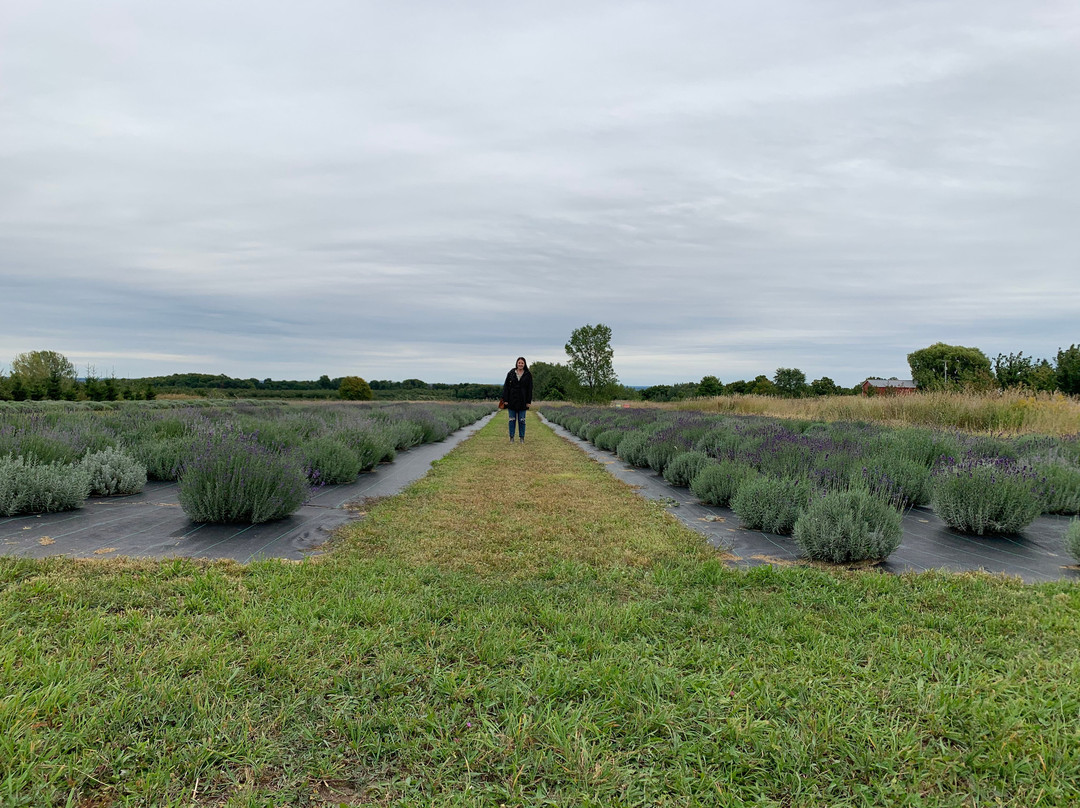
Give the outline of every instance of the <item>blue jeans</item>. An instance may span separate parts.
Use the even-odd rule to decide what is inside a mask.
[[[508,409],[509,419],[509,436],[512,441],[515,435],[515,425],[516,423],[521,438],[523,439],[525,434],[525,423],[526,410],[516,410]]]

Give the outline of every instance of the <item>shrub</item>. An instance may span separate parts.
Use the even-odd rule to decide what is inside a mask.
[[[1069,551],[1077,561],[1080,561],[1080,519],[1073,519],[1070,523],[1065,536],[1066,545]]]
[[[726,423],[708,429],[698,440],[695,448],[713,456],[721,456],[733,454],[738,448],[741,442],[741,437],[730,427]]]
[[[354,482],[361,469],[360,459],[354,451],[340,441],[331,437],[318,437],[305,444],[302,450],[310,481],[322,484],[342,484]]]
[[[77,461],[80,453],[78,449],[56,436],[48,436],[25,431],[20,434],[0,439],[0,453],[26,457],[35,465],[44,465],[52,463],[70,464]]]
[[[808,508],[798,517],[793,530],[793,537],[805,557],[813,560],[840,563],[886,558],[899,546],[902,536],[902,519],[898,511],[867,490],[855,489],[846,491],[833,491],[813,498]]]
[[[343,399],[357,401],[369,401],[373,399],[373,392],[369,384],[363,378],[355,376],[346,376],[341,381],[339,387],[339,396]]]
[[[670,484],[678,486],[688,486],[691,482],[710,460],[704,453],[693,451],[679,453],[674,456],[666,466],[663,472],[664,479]]]
[[[1045,484],[1042,511],[1049,513],[1080,515],[1080,469],[1062,462],[1042,462],[1036,466],[1037,473],[1045,479]]]
[[[300,507],[307,495],[308,487],[303,465],[293,453],[282,452],[260,445],[255,439],[236,430],[219,428],[207,431],[196,445],[192,456],[182,469],[179,487],[179,501],[186,514],[195,522],[242,522],[259,523],[285,517]]]
[[[972,458],[960,462],[938,466],[933,475],[932,506],[946,524],[962,532],[983,535],[989,533],[1015,533],[1030,524],[1041,512],[1043,496],[1042,487],[1031,467],[1006,459],[994,461]]]
[[[385,427],[373,422],[369,427],[352,427],[342,430],[331,436],[346,446],[357,456],[361,471],[368,471],[384,460],[394,460],[396,449],[396,439],[400,435],[391,427]]]
[[[780,534],[791,534],[798,517],[807,506],[812,491],[806,479],[792,478],[758,477],[746,481],[731,499],[731,506],[745,527]]]
[[[704,503],[716,506],[727,507],[740,486],[748,479],[758,476],[758,472],[747,464],[735,461],[720,461],[706,464],[692,480],[690,486],[692,493]]]
[[[89,477],[83,466],[58,463],[38,464],[21,457],[0,456],[0,515],[7,516],[23,513],[38,513],[71,510],[81,507],[89,495],[90,487]]]
[[[597,434],[594,440],[595,445],[602,450],[616,452],[620,443],[626,436],[630,434],[625,428],[609,428]]]
[[[147,468],[133,457],[116,448],[110,448],[97,452],[88,454],[80,463],[88,474],[91,494],[105,496],[134,494],[142,490],[147,480]]]
[[[930,469],[914,461],[891,452],[868,461],[859,474],[853,475],[851,482],[857,487],[864,487],[880,499],[898,508],[905,508],[914,505],[927,505],[930,500],[929,486]]]
[[[909,427],[898,429],[891,433],[886,433],[880,440],[889,447],[890,454],[911,460],[931,469],[944,457],[956,456],[960,452],[958,439],[955,434],[947,433],[922,428]]]
[[[177,479],[191,451],[193,437],[167,437],[145,441],[133,447],[132,454],[145,468],[149,479],[172,481]]]
[[[647,446],[645,450],[645,456],[647,464],[652,470],[658,473],[662,473],[670,461],[677,455],[687,450],[677,442],[660,438],[654,438]]]
[[[642,432],[633,432],[618,443],[617,455],[628,464],[637,467],[644,467],[648,466],[646,451],[650,435]]]

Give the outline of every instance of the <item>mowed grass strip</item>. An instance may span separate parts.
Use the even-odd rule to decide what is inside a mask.
[[[978,575],[894,576],[800,568],[732,571],[661,510],[642,501],[570,446],[531,422],[526,445],[508,446],[502,417],[453,452],[403,497],[377,505],[321,563],[76,562],[0,559],[0,805],[146,806],[529,805],[1017,806],[1070,805],[1080,799],[1080,592],[1067,582],[1035,586]],[[495,510],[543,545],[531,550],[478,523]],[[491,476],[543,489],[535,498],[506,485],[484,500]]]
[[[501,413],[472,438],[435,464],[433,472],[400,496],[376,509],[365,522],[344,532],[358,547],[413,564],[513,577],[531,577],[552,566],[570,562],[599,566],[621,565],[644,566],[691,555],[703,559],[716,556],[698,537],[659,507],[644,501],[589,457],[543,425],[535,414],[529,412],[526,442],[509,444],[506,417]]]

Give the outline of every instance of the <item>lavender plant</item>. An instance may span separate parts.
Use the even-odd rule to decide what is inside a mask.
[[[194,438],[190,436],[184,437],[168,437],[146,440],[135,445],[131,450],[134,457],[146,468],[149,480],[174,481],[179,478],[180,472],[192,452]]]
[[[690,451],[676,454],[664,468],[663,475],[665,480],[669,483],[676,486],[689,486],[691,482],[705,466],[711,462],[706,454],[696,451]]]
[[[323,436],[315,438],[305,443],[301,450],[310,481],[322,484],[341,484],[354,482],[361,469],[361,462],[355,451],[336,438]]]
[[[731,506],[742,523],[747,528],[785,535],[791,533],[800,514],[809,506],[812,490],[809,481],[804,478],[782,478],[761,476],[749,479],[741,485],[731,501]]]
[[[24,457],[0,456],[0,516],[10,516],[22,513],[41,513],[71,510],[81,507],[89,495],[90,487],[89,475],[81,466],[61,463],[38,463]]]
[[[845,491],[831,491],[814,496],[806,509],[796,520],[792,534],[803,555],[809,559],[834,563],[848,563],[888,557],[900,544],[902,536],[902,519],[898,511],[867,490],[854,489]]]
[[[705,504],[723,507],[729,506],[732,498],[744,482],[760,475],[753,467],[745,463],[732,460],[721,460],[707,463],[692,480],[690,486],[692,493]]]
[[[901,509],[929,504],[930,498],[930,469],[914,461],[894,453],[888,453],[867,461],[858,474],[851,474],[850,483],[856,487],[863,487],[883,501]]]
[[[631,433],[629,429],[625,427],[613,427],[604,430],[596,435],[594,439],[595,445],[602,450],[616,452],[621,441]]]
[[[1043,512],[1050,513],[1080,515],[1080,469],[1060,458],[1037,463],[1035,467],[1038,474],[1045,478],[1044,494],[1042,508]]]
[[[1070,523],[1065,536],[1066,547],[1076,560],[1080,563],[1080,519],[1073,519]]]
[[[620,459],[630,465],[637,467],[647,467],[648,463],[646,452],[650,435],[644,432],[634,432],[623,439],[618,445],[617,453]]]
[[[100,451],[87,454],[80,463],[89,477],[90,494],[103,496],[128,495],[141,491],[147,482],[147,472],[146,467],[130,455],[116,448],[108,448]]]
[[[227,523],[232,522],[259,523],[285,517],[301,506],[308,492],[307,474],[302,462],[295,453],[277,450],[261,445],[254,437],[228,427],[209,428],[201,435],[181,473],[179,488],[179,501],[186,514],[195,522]]]
[[[958,461],[950,458],[938,465],[932,476],[932,506],[939,516],[951,527],[962,532],[978,535],[1017,533],[1032,522],[1042,511],[1043,482],[1031,467],[1006,458],[992,460],[975,457],[969,457]]]

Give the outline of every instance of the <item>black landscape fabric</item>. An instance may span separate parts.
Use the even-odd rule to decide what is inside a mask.
[[[255,525],[197,524],[188,519],[178,504],[176,483],[149,483],[140,495],[90,500],[80,511],[0,518],[0,554],[40,558],[59,555],[80,559],[122,556],[158,558],[189,557],[246,561],[272,557],[297,560],[319,554],[335,529],[360,514],[364,501],[394,495],[427,473],[433,463],[488,422],[487,417],[441,441],[400,452],[393,463],[381,465],[347,485],[326,486],[314,493],[301,509],[286,519]],[[902,545],[878,568],[895,573],[943,569],[957,572],[978,570],[1016,576],[1028,582],[1080,579],[1080,573],[1062,545],[1070,517],[1042,515],[1018,536],[966,536],[947,527],[929,508],[914,508],[904,516]],[[688,489],[670,485],[654,471],[627,466],[614,455],[574,436],[563,428],[545,421],[556,433],[573,442],[644,497],[669,504],[671,513],[714,545],[730,552],[738,566],[799,563],[798,549],[792,538],[743,528],[732,510],[701,504]]]
[[[957,572],[980,570],[1014,576],[1031,583],[1065,579],[1080,580],[1080,572],[1064,547],[1063,538],[1071,517],[1043,514],[1017,536],[967,536],[949,528],[929,508],[913,508],[904,515],[902,543],[878,569],[893,573],[914,572],[941,569]],[[667,503],[672,514],[689,527],[705,535],[711,544],[727,550],[735,557],[733,563],[745,567],[771,563],[779,565],[799,563],[799,549],[792,538],[743,528],[731,509],[703,505],[687,488],[672,486],[653,470],[628,466],[613,453],[598,448],[557,425],[546,422],[556,433],[579,446],[616,476],[650,499]]]
[[[398,453],[394,462],[377,466],[372,472],[361,474],[354,483],[329,486],[318,489],[298,511],[286,518],[260,524],[201,524],[192,522],[179,506],[177,482],[150,482],[140,494],[122,497],[90,499],[80,510],[0,518],[0,554],[40,558],[60,555],[75,558],[97,558],[121,556],[158,558],[189,557],[246,561],[271,557],[298,560],[318,554],[335,529],[358,515],[364,501],[395,495],[428,472],[432,464],[489,421],[490,416],[451,435],[441,442],[425,444]]]

